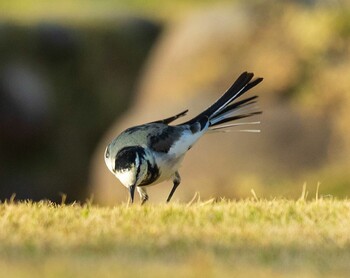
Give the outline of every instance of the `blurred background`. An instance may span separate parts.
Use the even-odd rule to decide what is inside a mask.
[[[194,116],[209,105],[227,89],[241,72],[248,70],[265,79],[251,94],[260,94],[259,104],[264,113],[260,116],[262,133],[256,134],[235,133],[207,135],[188,153],[181,169],[182,183],[173,198],[187,203],[197,190],[203,199],[214,197],[239,198],[251,196],[251,188],[261,197],[275,197],[298,198],[305,182],[312,196],[320,182],[320,194],[346,198],[350,194],[350,1],[322,0],[259,1],[227,0],[184,1],[102,0],[48,1],[0,0],[0,200],[8,199],[15,193],[17,199],[49,199],[60,203],[63,194],[67,194],[67,201],[83,201],[93,196],[95,203],[112,204],[127,200],[127,191],[106,168],[103,158],[104,148],[120,131],[129,126],[167,117],[189,108],[189,117]],[[164,202],[172,186],[171,181],[153,187],[149,190],[151,202]]]

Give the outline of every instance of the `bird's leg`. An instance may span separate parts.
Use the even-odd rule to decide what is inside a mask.
[[[169,202],[171,199],[173,195],[181,181],[181,178],[178,172],[176,171],[174,175],[173,184],[173,186],[169,195],[166,202]]]
[[[142,187],[137,187],[137,190],[140,196],[141,201],[141,205],[142,205],[149,199],[146,189]]]

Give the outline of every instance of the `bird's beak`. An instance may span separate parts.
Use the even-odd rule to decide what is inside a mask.
[[[130,196],[131,202],[132,204],[134,200],[134,196],[135,188],[136,187],[134,183],[133,185],[129,187]]]

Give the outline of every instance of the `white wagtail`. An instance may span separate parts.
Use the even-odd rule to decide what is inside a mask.
[[[123,185],[129,189],[131,201],[132,203],[134,199],[134,192],[136,187],[139,193],[142,204],[148,200],[147,187],[169,179],[173,179],[173,186],[166,201],[169,202],[181,181],[178,170],[183,159],[188,150],[194,145],[199,138],[209,131],[226,131],[235,126],[246,124],[256,124],[260,122],[236,123],[229,122],[259,114],[262,111],[256,111],[246,110],[252,107],[251,104],[255,103],[257,96],[253,96],[239,101],[233,102],[233,101],[258,84],[264,79],[259,78],[253,79],[254,73],[243,72],[234,83],[214,104],[194,118],[186,122],[176,125],[168,125],[173,121],[185,115],[188,111],[188,109],[174,116],[164,119],[129,128],[124,131],[111,142],[107,147],[104,154],[105,162],[109,170],[120,180]],[[257,130],[240,130],[243,131],[259,131]]]

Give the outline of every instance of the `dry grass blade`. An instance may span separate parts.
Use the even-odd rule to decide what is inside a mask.
[[[89,204],[57,205],[47,202],[6,202],[0,205],[0,277],[36,277],[41,276],[60,277],[64,274],[70,276],[98,277],[133,276],[153,277],[162,274],[171,277],[193,277],[210,275],[226,277],[239,276],[249,277],[260,274],[267,277],[276,276],[310,276],[331,275],[335,273],[340,277],[350,272],[350,201],[320,198],[307,202],[305,185],[299,202],[279,199],[267,200],[258,199],[253,189],[253,198],[237,201],[222,200],[218,203],[214,198],[200,203],[198,191],[188,204],[175,203],[143,206],[123,204],[112,208],[100,207]]]

